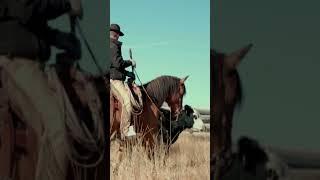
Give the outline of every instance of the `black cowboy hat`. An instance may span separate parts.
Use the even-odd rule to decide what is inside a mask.
[[[116,32],[121,36],[123,36],[124,35],[122,31],[121,33],[120,26],[117,24],[111,24],[110,27],[110,31],[112,31]]]

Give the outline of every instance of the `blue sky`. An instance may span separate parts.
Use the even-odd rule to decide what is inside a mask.
[[[110,7],[111,12],[110,23],[118,23],[125,35],[119,40],[124,43],[122,47],[124,60],[129,58],[128,48],[132,48],[133,58],[137,63],[137,72],[144,84],[145,83],[161,75],[173,75],[181,78],[190,75],[186,82],[187,94],[184,99],[184,103],[199,108],[209,108],[210,104],[210,61],[209,57],[210,41],[210,0],[191,1],[179,0],[172,1],[166,0],[159,1],[141,0],[136,1],[120,0],[110,0]]]

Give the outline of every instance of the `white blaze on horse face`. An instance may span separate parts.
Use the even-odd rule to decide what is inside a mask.
[[[180,103],[173,105],[172,112],[172,116],[175,117],[179,114],[182,109],[180,106]]]

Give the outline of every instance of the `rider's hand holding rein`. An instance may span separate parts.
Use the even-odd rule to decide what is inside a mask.
[[[48,38],[49,36],[48,41],[57,48],[63,50],[65,50],[73,59],[78,60],[81,58],[82,53],[81,49],[81,45],[80,41],[76,36],[75,34],[71,33],[63,32],[55,29],[49,28],[48,29]]]
[[[126,72],[126,76],[133,79],[134,81],[135,77],[135,74],[133,72],[127,71]]]
[[[81,0],[69,0],[70,7],[70,11],[69,12],[70,16],[77,17],[80,19],[84,18],[83,17],[83,10]]]
[[[131,65],[134,69],[136,66],[136,62],[132,59],[128,60],[131,61]]]

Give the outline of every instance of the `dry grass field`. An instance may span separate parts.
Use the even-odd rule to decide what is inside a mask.
[[[143,147],[139,144],[132,147],[131,156],[129,152],[124,152],[123,160],[119,163],[118,157],[118,148],[119,146],[117,142],[111,142],[111,179],[114,180],[183,180],[210,180],[210,165],[209,160],[210,144],[209,133],[204,133],[195,135],[188,132],[183,132],[175,144],[171,147],[169,155],[166,157],[163,150],[160,146],[156,148],[155,159],[151,161],[148,157]]]

